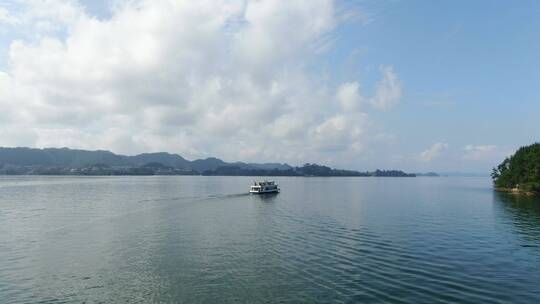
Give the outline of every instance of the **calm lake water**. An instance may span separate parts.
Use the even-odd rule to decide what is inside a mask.
[[[246,177],[0,177],[0,303],[88,303],[101,302],[136,303],[158,302],[173,303],[493,303],[540,303],[540,200],[531,198],[520,198],[494,193],[488,178],[276,178],[283,192],[277,195],[261,196],[245,194],[254,178]]]

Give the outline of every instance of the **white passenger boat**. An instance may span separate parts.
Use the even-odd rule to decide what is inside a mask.
[[[256,181],[250,188],[250,193],[258,194],[269,193],[278,193],[280,190],[277,184],[273,181]]]

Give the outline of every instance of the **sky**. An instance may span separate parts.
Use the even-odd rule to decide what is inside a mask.
[[[106,150],[131,155],[143,152],[168,151],[192,159],[214,156],[228,161],[277,162],[298,165],[308,162],[360,170],[399,169],[411,172],[432,171],[452,171],[485,173],[521,146],[540,141],[540,1],[523,1],[316,0],[201,0],[197,1],[103,0],[0,0],[0,146],[59,147]]]

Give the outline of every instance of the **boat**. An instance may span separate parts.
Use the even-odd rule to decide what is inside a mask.
[[[278,193],[280,190],[277,184],[273,181],[268,181],[264,180],[266,181],[255,181],[253,185],[250,187],[250,191],[248,192],[255,194],[274,193]]]

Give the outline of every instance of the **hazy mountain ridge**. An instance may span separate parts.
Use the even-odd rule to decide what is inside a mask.
[[[146,153],[140,154],[133,156],[125,156],[130,163],[141,166],[150,163],[159,163],[171,167],[175,168],[186,169],[190,167],[191,162],[185,159],[181,156],[177,154],[172,154],[165,152],[158,152],[156,153]]]
[[[12,148],[8,148],[0,147],[0,164],[5,164],[23,166],[67,166],[76,167],[100,163],[117,166],[130,164],[129,160],[125,156],[117,155],[109,151],[100,150],[92,151],[63,148],[54,148],[38,149],[22,147]]]
[[[10,147],[0,147],[0,165],[23,166],[56,166],[78,168],[95,165],[120,166],[142,166],[149,163],[158,163],[171,168],[183,170],[193,170],[199,172],[214,170],[220,167],[228,165],[233,165],[241,167],[244,169],[262,169],[271,170],[276,169],[280,170],[293,168],[287,164],[270,163],[260,164],[239,162],[229,163],[214,157],[190,161],[177,154],[173,154],[165,152],[148,153],[144,153],[132,156],[128,156],[114,153],[109,151],[99,150],[92,151],[66,148],[46,148],[42,149],[22,147],[8,148]]]
[[[373,172],[335,169],[322,165],[307,163],[300,167],[294,167],[287,164],[273,163],[256,163],[234,162],[229,163],[214,157],[190,161],[177,154],[173,154],[165,152],[145,153],[132,156],[120,155],[109,151],[99,150],[93,151],[63,148],[47,148],[41,149],[21,147],[11,148],[0,147],[0,174],[20,175],[24,174],[39,175],[200,175],[251,176],[366,176],[415,177],[415,174],[408,174],[399,170],[377,170]]]

